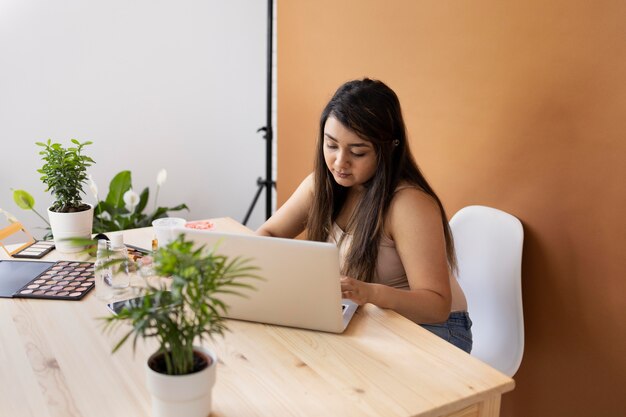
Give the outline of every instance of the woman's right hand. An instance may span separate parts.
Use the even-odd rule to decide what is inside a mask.
[[[342,298],[349,299],[359,305],[362,305],[371,301],[375,284],[366,283],[347,276],[342,276],[340,281],[341,285]]]

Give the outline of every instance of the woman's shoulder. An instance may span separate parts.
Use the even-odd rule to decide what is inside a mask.
[[[417,185],[410,183],[407,181],[401,181],[396,187],[394,191],[394,194],[406,189],[415,189],[419,191],[421,191],[421,189]]]
[[[302,184],[309,188],[313,189],[315,182],[315,176],[313,171],[306,176],[302,182]]]
[[[302,180],[297,189],[296,192],[299,192],[312,193],[314,189],[315,180],[314,175],[314,173],[310,173]]]
[[[396,189],[391,201],[386,219],[387,228],[392,235],[394,229],[423,222],[440,222],[440,212],[438,204],[434,198],[422,190],[419,186],[407,183],[405,184],[400,184]]]
[[[392,199],[392,203],[397,200],[402,201],[409,199],[415,199],[422,200],[426,202],[431,201],[436,203],[434,199],[423,190],[420,186],[406,181],[401,181],[396,187]]]
[[[427,194],[421,189],[415,186],[411,186],[397,190],[393,197],[389,206],[389,210],[385,218],[384,235],[395,242],[403,236],[426,236],[441,230],[441,214],[437,203],[434,198]]]
[[[313,197],[314,191],[314,184],[315,182],[313,174],[309,174],[301,182],[293,193],[290,199],[300,203],[307,207],[308,207]]]

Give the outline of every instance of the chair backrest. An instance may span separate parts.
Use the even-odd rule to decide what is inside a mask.
[[[509,376],[513,376],[519,367],[522,358],[524,346],[524,331],[521,286],[521,266],[523,239],[523,228],[521,222],[515,217],[503,211],[483,206],[468,206],[457,212],[450,221],[458,262],[458,281],[467,298],[469,315],[472,321],[473,345],[471,354]]]

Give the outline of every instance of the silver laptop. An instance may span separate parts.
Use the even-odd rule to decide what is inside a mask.
[[[341,300],[339,258],[338,250],[335,244],[301,240],[266,237],[253,235],[224,233],[197,229],[177,228],[175,233],[184,233],[187,238],[210,249],[219,244],[217,253],[231,257],[238,256],[251,259],[250,264],[260,268],[255,273],[263,278],[246,280],[253,285],[254,289],[244,289],[240,291],[244,296],[226,294],[219,296],[229,306],[227,318],[339,333],[344,331],[358,306],[351,300]]]

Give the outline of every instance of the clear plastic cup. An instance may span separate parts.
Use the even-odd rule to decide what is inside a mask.
[[[172,217],[167,217],[154,220],[152,224],[157,241],[159,247],[163,247],[175,239],[176,235],[174,229],[178,227],[182,227],[186,224],[186,220],[182,218]]]

